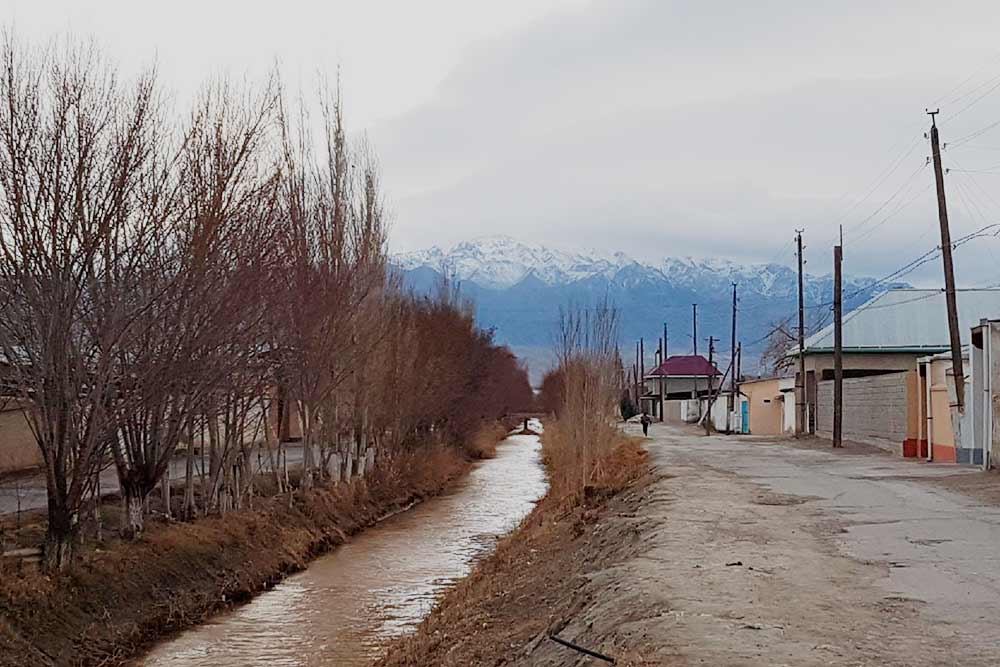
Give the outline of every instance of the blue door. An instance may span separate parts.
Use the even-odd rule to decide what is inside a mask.
[[[743,401],[741,404],[741,427],[740,432],[748,435],[750,431],[749,426],[749,401]]]

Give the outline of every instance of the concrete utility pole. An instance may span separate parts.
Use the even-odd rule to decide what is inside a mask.
[[[797,437],[801,436],[806,430],[806,385],[804,347],[804,316],[803,257],[802,230],[796,230],[798,269],[798,344],[799,370],[796,380],[796,399],[797,415],[795,432]]]
[[[843,395],[842,331],[842,240],[840,245],[836,245],[833,250],[834,264],[834,394],[833,419],[833,447],[838,448],[842,447]]]
[[[939,111],[928,112],[932,119],[930,135],[937,196],[945,286],[945,291],[954,379],[955,383],[957,409],[960,413],[964,413],[964,368],[961,347],[961,338],[959,328],[952,248],[944,187],[943,172],[940,152],[939,135],[935,118]]]

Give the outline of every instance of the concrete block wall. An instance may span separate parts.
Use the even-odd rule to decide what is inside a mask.
[[[843,437],[847,440],[872,443],[882,447],[901,450],[907,435],[908,417],[907,372],[901,372],[861,378],[848,378],[843,381],[844,403],[843,426]],[[832,432],[833,414],[833,380],[817,383],[817,433],[828,437]]]

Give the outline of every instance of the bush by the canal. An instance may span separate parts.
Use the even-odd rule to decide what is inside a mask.
[[[459,448],[439,445],[395,456],[366,477],[329,487],[259,499],[255,508],[187,523],[155,523],[140,541],[116,541],[82,552],[80,565],[64,575],[47,576],[28,567],[16,574],[6,571],[0,579],[0,666],[122,665],[153,640],[203,621],[223,607],[246,600],[266,589],[388,513],[440,492],[469,468],[469,456]]]

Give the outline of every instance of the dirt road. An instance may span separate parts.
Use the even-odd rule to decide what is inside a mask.
[[[45,508],[47,504],[47,497],[44,473],[34,471],[27,474],[9,475],[0,479],[0,514],[12,514],[19,511],[23,512]],[[101,472],[101,487],[102,495],[110,495],[118,493],[119,487],[117,472],[112,466]],[[303,447],[296,445],[285,446],[289,470],[301,466],[303,455]],[[170,479],[175,480],[183,479],[186,471],[186,459],[179,457],[170,462]],[[255,471],[269,471],[270,467],[266,455],[258,454],[258,458]],[[200,476],[202,472],[202,463],[200,457],[195,463],[195,476]]]
[[[612,585],[603,588],[588,616],[594,623],[588,635],[618,644],[624,636],[633,637],[650,664],[765,665],[1000,665],[1000,510],[929,482],[935,477],[973,470],[926,464],[875,455],[842,454],[779,443],[722,436],[704,437],[684,428],[654,425],[647,445],[660,478],[650,490],[651,500],[638,509],[646,548],[614,568]]]
[[[645,442],[652,471],[601,508],[565,516],[541,515],[521,528],[467,582],[444,600],[414,640],[401,646],[386,665],[565,667],[604,664],[545,639],[550,633],[615,658],[622,667],[681,666],[940,666],[985,667],[1000,664],[1000,479],[971,468],[923,463],[861,450],[834,452],[821,443],[776,442],[758,438],[700,435],[695,429],[654,424]]]

